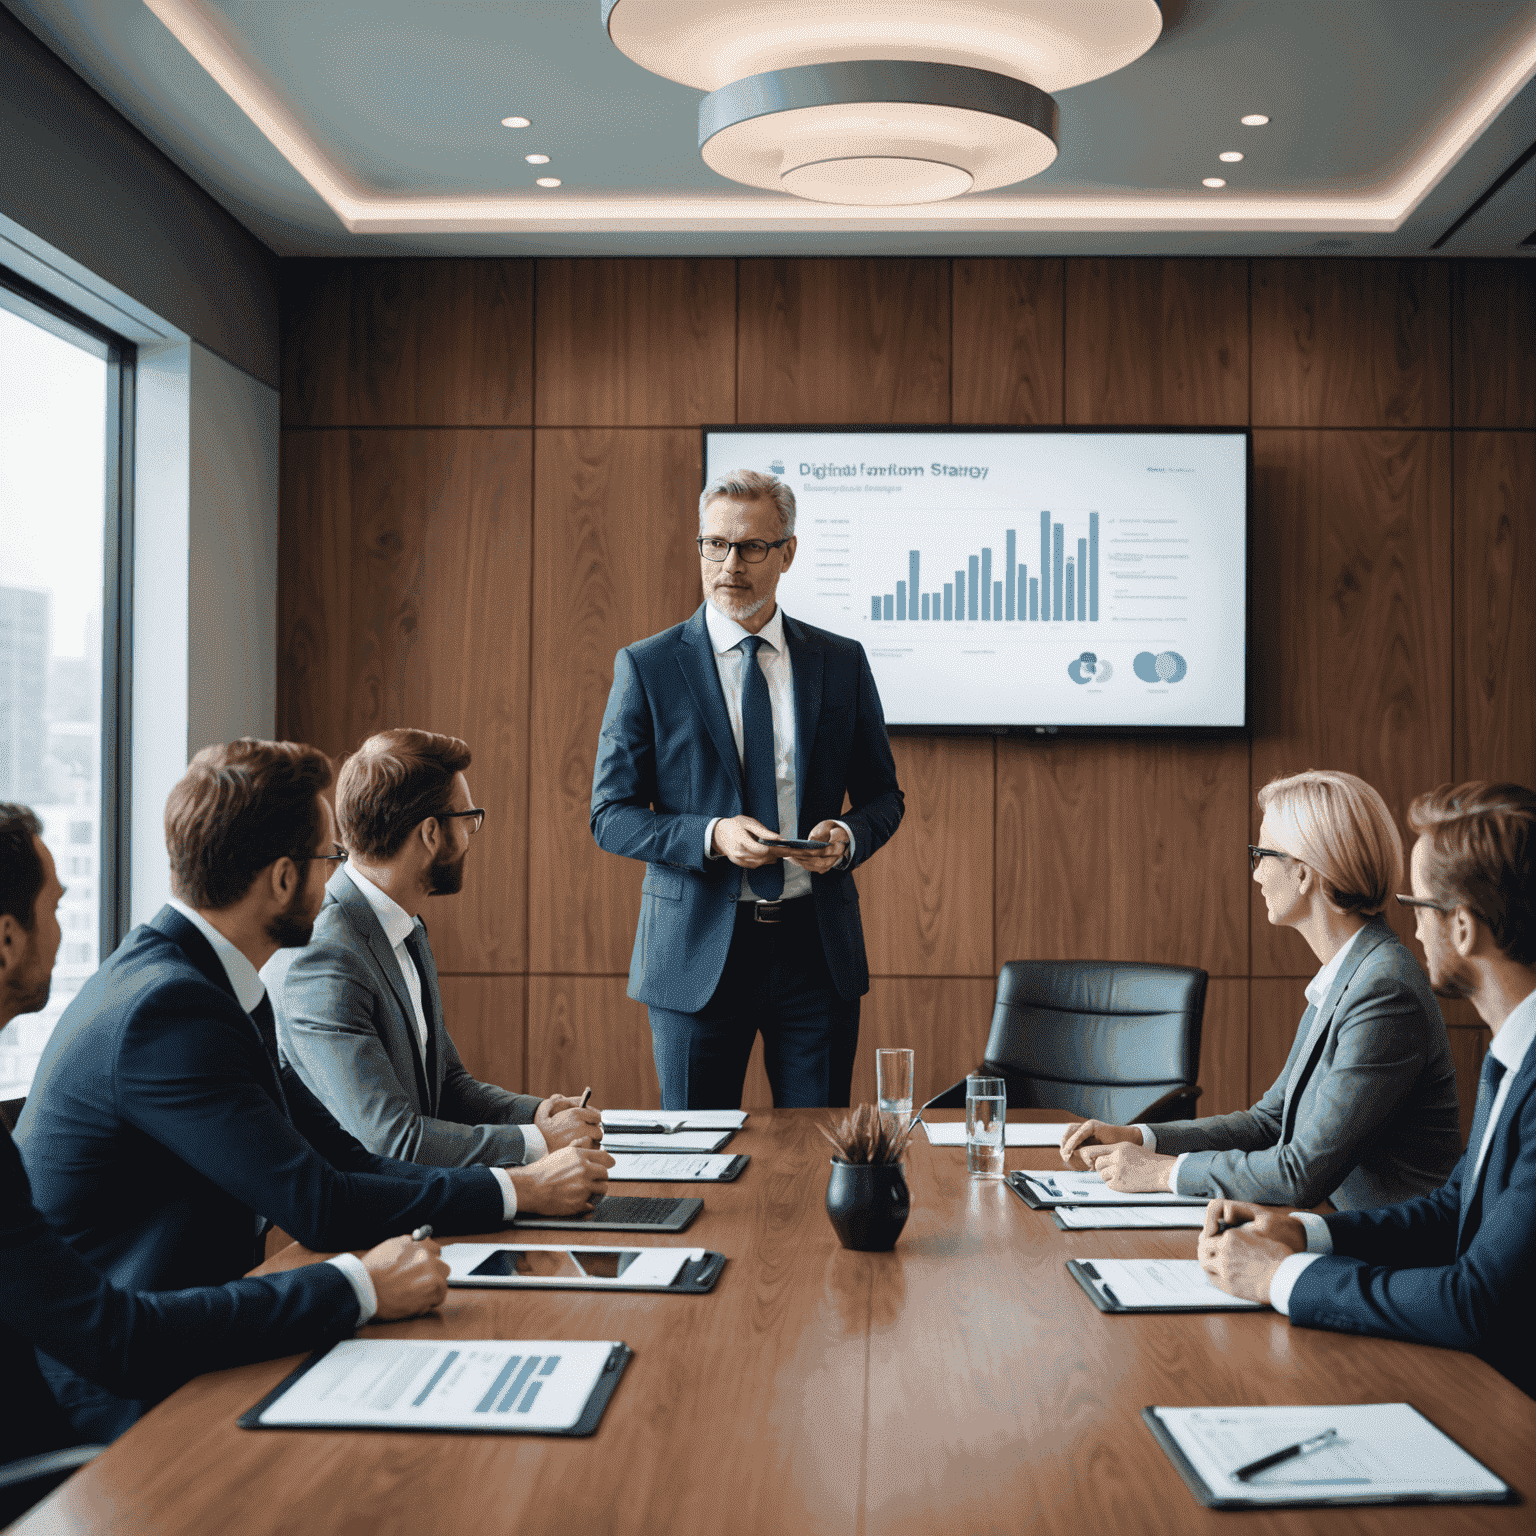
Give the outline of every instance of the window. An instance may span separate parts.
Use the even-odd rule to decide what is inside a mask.
[[[123,931],[127,871],[120,852],[126,833],[118,765],[126,761],[126,689],[128,498],[133,350],[16,280],[0,275],[0,799],[28,804],[38,813],[66,890],[59,913],[63,935],[46,1010],[17,1018],[0,1035],[0,1099],[27,1093],[39,1057],[60,1014]]]

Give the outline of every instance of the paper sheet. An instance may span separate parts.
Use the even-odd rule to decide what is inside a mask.
[[[718,1181],[733,1160],[733,1154],[667,1154],[615,1153],[615,1166],[608,1170],[609,1181]]]
[[[1086,1206],[1059,1206],[1055,1211],[1062,1225],[1071,1230],[1128,1228],[1201,1229],[1204,1223],[1204,1208],[1168,1206]]]
[[[1500,1497],[1506,1485],[1407,1403],[1361,1405],[1181,1408],[1160,1407],[1155,1411],[1189,1461],[1216,1496],[1265,1503],[1294,1502],[1305,1499],[1412,1497]],[[1230,1476],[1236,1468],[1332,1428],[1339,1432],[1338,1442],[1280,1464],[1243,1482]]]
[[[1011,1147],[1057,1147],[1069,1123],[1046,1123],[1016,1124],[1010,1123],[1005,1126],[1005,1145]],[[966,1128],[963,1121],[939,1123],[931,1125],[925,1120],[921,1124],[933,1146],[964,1147],[966,1139]]]
[[[435,1344],[401,1340],[353,1339],[340,1342],[261,1415],[261,1424],[426,1428],[570,1429],[577,1423],[614,1347],[612,1342],[458,1340]]]
[[[698,1110],[680,1111],[617,1109],[606,1109],[601,1112],[604,1129],[621,1130],[625,1124],[666,1125],[675,1129],[684,1127],[691,1130],[738,1130],[744,1125],[749,1113],[742,1110]]]
[[[1096,1259],[1078,1261],[1096,1272],[1100,1281],[1113,1292],[1113,1299],[1126,1309],[1175,1307],[1196,1310],[1259,1310],[1265,1305],[1233,1296],[1215,1286],[1196,1260],[1174,1260],[1152,1259],[1120,1260]]]
[[[605,1127],[602,1148],[610,1153],[625,1152],[658,1153],[705,1153],[714,1151],[727,1142],[732,1133],[728,1130],[712,1131],[684,1131],[673,1134],[659,1134],[626,1136],[618,1129],[610,1131]]]
[[[1105,1183],[1099,1174],[1091,1171],[1051,1173],[1024,1170],[1021,1176],[1027,1179],[1039,1199],[1067,1204],[1136,1205],[1178,1205],[1203,1207],[1208,1203],[1204,1196],[1194,1199],[1163,1191],[1143,1193],[1130,1193],[1113,1189]]]

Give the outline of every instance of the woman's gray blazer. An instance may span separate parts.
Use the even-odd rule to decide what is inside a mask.
[[[1178,1192],[1305,1208],[1329,1199],[1341,1210],[1371,1208],[1430,1193],[1445,1182],[1461,1153],[1455,1074],[1444,1022],[1424,970],[1379,915],[1360,933],[1320,1008],[1305,1008],[1284,1070],[1259,1102],[1248,1111],[1154,1126],[1158,1153],[1192,1153],[1179,1170]]]

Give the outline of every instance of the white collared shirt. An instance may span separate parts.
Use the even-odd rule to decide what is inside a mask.
[[[785,637],[782,608],[776,605],[772,616],[758,634],[763,643],[756,656],[766,682],[772,709],[778,830],[783,837],[799,836],[799,794],[795,762],[797,745],[793,669]],[[751,632],[719,611],[711,601],[705,604],[705,620],[738,756],[744,766],[744,731],[743,708],[745,652],[739,647]],[[810,893],[811,872],[785,860],[782,900],[792,900]],[[705,859],[720,857],[712,851],[714,828],[720,818],[712,818],[705,827],[704,842]],[[738,900],[755,902],[760,899],[751,889],[749,872],[744,871]],[[849,850],[842,868],[853,855],[853,834],[844,822],[835,822],[849,835]]]
[[[421,1060],[425,1075],[427,1059],[428,1029],[422,997],[422,980],[405,942],[419,924],[419,919],[408,913],[385,892],[349,861],[342,866],[347,876],[367,901],[378,920],[392,949],[395,960],[412,1005]],[[524,1140],[524,1163],[533,1162],[546,1155],[548,1148],[541,1132],[531,1123],[521,1127]],[[515,1213],[515,1192],[508,1218]],[[510,1188],[510,1179],[504,1180],[504,1192]]]
[[[208,941],[222,965],[240,1006],[248,1014],[252,1014],[267,993],[258,971],[249,959],[200,913],[178,898],[172,897],[169,904],[197,928]],[[359,1306],[358,1327],[366,1325],[378,1311],[377,1295],[371,1279],[361,1260],[351,1253],[345,1253],[327,1261],[339,1269],[351,1285]]]
[[[1532,992],[1512,1010],[1491,1042],[1488,1053],[1504,1065],[1505,1070],[1491,1106],[1486,1128],[1468,1177],[1475,1183],[1485,1162],[1513,1082],[1536,1038],[1536,992]],[[1307,1252],[1289,1255],[1283,1260],[1271,1282],[1271,1305],[1288,1316],[1289,1299],[1296,1282],[1309,1264],[1333,1251],[1331,1234],[1323,1217],[1311,1212],[1291,1212],[1307,1229]]]
[[[1304,994],[1313,1009],[1321,1009],[1348,955],[1367,927],[1363,926],[1348,938],[1330,960],[1323,965],[1304,989]],[[1166,1187],[1171,1193],[1180,1193],[1178,1185],[1179,1176],[1185,1161],[1191,1154],[1185,1153],[1179,1155],[1167,1176]],[[1156,1152],[1156,1137],[1152,1126],[1143,1124],[1136,1127],[1142,1134],[1143,1145],[1150,1151]]]

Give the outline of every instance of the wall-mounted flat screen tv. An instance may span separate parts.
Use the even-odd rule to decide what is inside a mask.
[[[792,486],[797,500],[797,550],[778,592],[788,615],[863,642],[892,727],[1004,731],[1226,729],[1246,727],[1248,436],[1243,430],[1017,430],[724,427],[704,429],[705,481],[739,467],[774,473]]]

